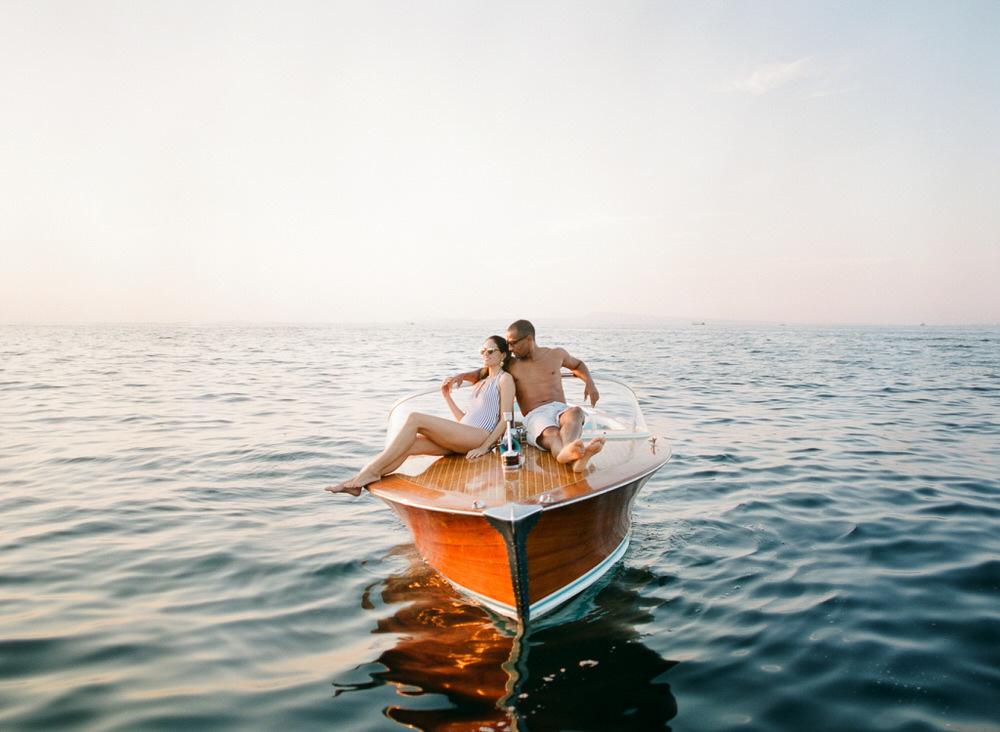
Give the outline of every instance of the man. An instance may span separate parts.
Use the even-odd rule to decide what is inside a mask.
[[[548,450],[561,464],[570,464],[574,472],[584,472],[591,458],[602,450],[605,442],[603,437],[594,438],[585,445],[581,437],[585,414],[581,408],[568,406],[565,402],[561,371],[563,367],[585,382],[584,398],[590,400],[592,407],[599,400],[599,394],[588,368],[584,362],[572,356],[563,348],[549,348],[536,345],[534,326],[528,320],[517,320],[507,328],[506,339],[513,356],[508,369],[515,382],[517,401],[523,416],[528,442],[539,449]],[[478,381],[481,377],[481,371],[472,371],[451,377],[452,384],[457,385],[464,381]]]

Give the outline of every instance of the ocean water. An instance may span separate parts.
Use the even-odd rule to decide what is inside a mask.
[[[473,327],[109,326],[0,326],[0,729],[117,729],[555,730],[998,730],[1000,722],[1000,328],[827,328],[690,326],[658,329],[547,329],[539,342],[566,346],[600,376],[618,377],[634,386],[650,427],[673,444],[674,458],[646,486],[635,504],[633,542],[623,562],[599,584],[523,637],[459,595],[423,564],[394,515],[373,497],[331,496],[321,488],[350,474],[382,446],[385,414],[398,397],[475,363],[484,331]]]

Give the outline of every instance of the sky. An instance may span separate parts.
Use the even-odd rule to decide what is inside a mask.
[[[574,318],[597,312],[649,317],[822,323],[950,324],[1000,323],[1000,2],[212,2],[0,1],[0,323],[140,321],[362,322],[443,319]]]

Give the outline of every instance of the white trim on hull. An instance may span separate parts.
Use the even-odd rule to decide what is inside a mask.
[[[628,533],[615,550],[597,565],[581,576],[555,592],[530,605],[529,614],[531,618],[536,618],[560,606],[592,585],[623,557],[629,545],[631,533]],[[498,614],[514,619],[518,619],[517,608],[498,601],[475,592],[449,579],[449,583],[461,592]]]

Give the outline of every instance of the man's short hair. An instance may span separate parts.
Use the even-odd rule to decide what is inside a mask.
[[[535,329],[531,322],[524,319],[520,319],[515,321],[508,326],[508,330],[514,330],[520,337],[535,336]]]

